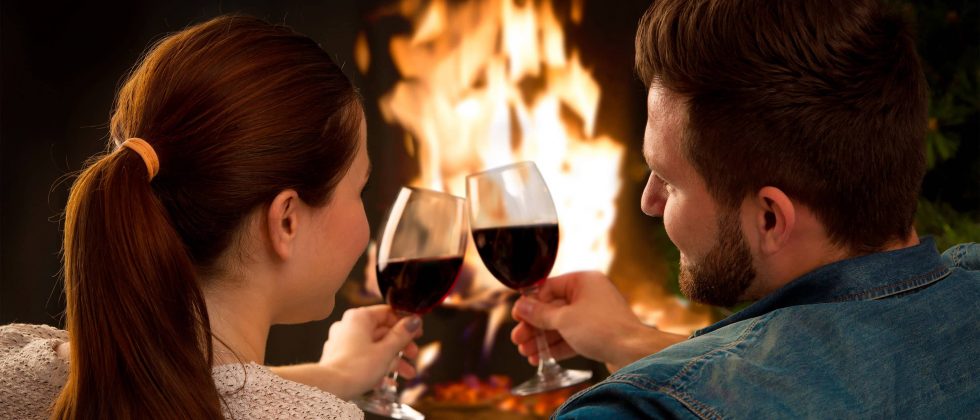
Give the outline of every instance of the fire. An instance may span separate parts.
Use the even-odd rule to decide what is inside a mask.
[[[416,363],[416,370],[419,376],[424,375],[427,371],[437,359],[440,353],[441,345],[440,341],[435,341],[420,347]],[[416,401],[427,391],[427,387],[422,383],[415,383],[414,385],[406,388],[399,394],[402,401],[408,404],[412,404]]]
[[[465,175],[522,160],[535,161],[549,185],[559,214],[563,235],[554,273],[585,269],[607,270],[615,251],[608,237],[616,211],[613,204],[620,188],[619,169],[624,149],[615,139],[595,134],[595,122],[601,91],[575,50],[567,50],[561,23],[549,1],[516,3],[509,0],[456,3],[432,0],[421,12],[405,14],[415,24],[413,34],[394,37],[389,50],[402,79],[379,102],[384,118],[405,128],[419,164],[420,174],[411,184],[465,196]],[[469,269],[475,270],[474,293],[502,286],[476,261],[468,261]],[[363,48],[357,48],[359,57],[366,55]]]
[[[441,349],[441,343],[437,341],[428,344],[420,349],[416,367],[419,372],[424,372],[437,358]]]
[[[422,400],[421,405],[431,409],[447,408],[455,405],[484,406],[492,407],[501,412],[514,413],[527,416],[545,417],[552,413],[573,394],[586,386],[584,385],[556,390],[525,397],[518,397],[510,394],[511,382],[510,378],[500,375],[492,375],[485,381],[471,375],[466,375],[458,382],[435,385],[432,395]]]
[[[614,204],[621,187],[620,168],[625,152],[623,143],[596,131],[596,118],[602,91],[578,50],[567,42],[563,26],[580,24],[583,18],[583,0],[572,0],[560,15],[549,0],[528,1],[506,0],[465,1],[429,0],[404,0],[380,13],[400,15],[413,24],[411,33],[392,36],[387,50],[401,78],[378,102],[384,120],[404,128],[406,150],[417,159],[420,174],[408,184],[465,196],[465,177],[469,174],[523,160],[534,160],[548,184],[558,212],[562,238],[553,274],[587,269],[607,272],[616,252],[609,236],[617,210]],[[465,288],[458,288],[445,302],[450,305],[479,305],[492,310],[484,342],[485,357],[499,326],[509,316],[505,304],[507,290],[489,273],[471,248],[464,266]],[[653,297],[667,307],[633,306],[646,322],[663,324],[687,310],[661,291]],[[362,33],[355,38],[355,60],[362,73],[372,64],[366,36]],[[705,323],[706,317],[683,320],[679,330],[690,330]],[[369,289],[374,288],[374,269],[368,268],[366,282]]]

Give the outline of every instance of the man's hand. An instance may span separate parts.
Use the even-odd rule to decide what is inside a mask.
[[[331,325],[319,363],[272,368],[275,373],[287,379],[317,387],[345,399],[352,399],[373,388],[391,370],[397,369],[400,376],[413,379],[416,374],[415,368],[409,362],[414,360],[418,353],[418,348],[413,341],[422,334],[421,319],[416,316],[399,319],[387,305],[375,305],[346,310],[341,320]],[[397,357],[399,351],[403,351],[403,358]]]
[[[536,298],[521,297],[515,304],[512,314],[520,323],[512,330],[511,338],[522,355],[526,356],[530,364],[538,364],[538,351],[535,339],[536,327],[543,330],[553,357],[562,360],[578,355],[606,363],[611,372],[645,356],[656,352],[670,345],[685,340],[684,336],[666,333],[643,324],[629,308],[627,302],[605,275],[598,272],[577,272],[551,278],[543,282]]]

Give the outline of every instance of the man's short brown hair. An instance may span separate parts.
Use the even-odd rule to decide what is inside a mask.
[[[647,87],[655,83],[686,98],[690,119],[685,131],[684,152],[722,205],[733,206],[765,185],[775,186],[816,213],[833,241],[857,253],[875,252],[891,240],[906,238],[912,228],[920,184],[925,171],[924,138],[926,123],[926,87],[912,35],[903,20],[889,13],[875,0],[656,0],[643,17],[636,36],[636,70]]]

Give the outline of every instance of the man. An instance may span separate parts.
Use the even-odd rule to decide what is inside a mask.
[[[659,0],[644,14],[636,38],[636,69],[650,90],[643,155],[652,171],[640,205],[648,216],[662,217],[667,234],[680,251],[680,287],[689,299],[722,307],[757,299],[753,305],[685,339],[642,325],[610,282],[600,273],[574,273],[547,280],[538,299],[521,298],[513,310],[520,322],[511,337],[533,364],[538,356],[529,324],[545,330],[559,360],[577,354],[607,363],[612,374],[608,379],[568,400],[555,414],[559,418],[679,417],[683,418],[910,417],[977,416],[980,404],[980,270],[980,253],[976,244],[952,248],[943,259],[931,239],[918,237],[913,227],[918,192],[925,168],[926,87],[912,38],[905,25],[874,0]]]

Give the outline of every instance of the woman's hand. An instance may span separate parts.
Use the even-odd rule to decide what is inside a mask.
[[[287,379],[314,386],[345,399],[352,399],[372,389],[390,370],[397,369],[400,376],[414,379],[416,372],[412,364],[419,351],[413,340],[422,334],[421,319],[416,316],[399,319],[387,305],[375,305],[346,310],[341,320],[331,325],[328,338],[324,345],[320,362],[309,364],[272,368],[275,373]],[[404,353],[402,358],[397,358],[400,351]]]
[[[335,323],[330,327],[328,339],[324,344],[323,352],[319,364],[347,372],[349,377],[348,383],[355,395],[359,395],[371,389],[392,369],[397,369],[400,375],[407,378],[413,378],[417,375],[414,367],[408,361],[414,361],[419,349],[412,340],[422,335],[421,318],[413,315],[400,320],[387,305],[376,305],[346,310],[341,321]],[[400,351],[404,352],[403,356],[407,361],[397,357]]]

